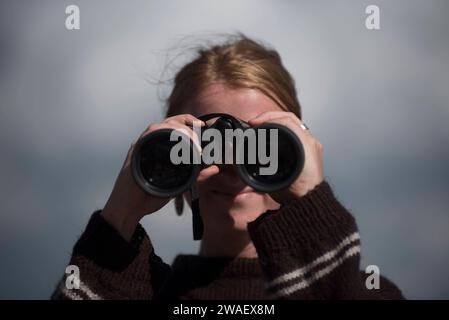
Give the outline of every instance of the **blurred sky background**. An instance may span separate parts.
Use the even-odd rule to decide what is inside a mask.
[[[0,0],[0,299],[47,299],[68,263],[73,244],[82,232],[91,213],[105,204],[130,144],[150,122],[163,120],[163,101],[170,89],[169,85],[157,86],[146,79],[158,79],[168,56],[180,52],[180,39],[188,35],[194,44],[211,34],[239,31],[272,45],[279,51],[286,66],[296,79],[304,120],[324,146],[326,176],[338,197],[357,219],[362,238],[362,269],[373,263],[402,289],[407,298],[449,299],[449,1],[384,1],[134,1],[16,1]],[[192,240],[190,214],[177,218],[171,204],[143,221],[159,255],[169,262],[179,253],[196,253],[199,244]],[[81,13],[81,30],[69,31],[65,28],[65,7],[71,4],[79,5]],[[365,28],[365,7],[371,4],[380,6],[381,30],[371,32]],[[168,70],[176,70],[190,55],[180,57]]]

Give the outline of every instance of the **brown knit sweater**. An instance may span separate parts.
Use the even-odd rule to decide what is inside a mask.
[[[276,211],[268,211],[248,225],[249,233],[258,253],[258,259],[238,258],[215,258],[190,255],[178,255],[171,267],[156,255],[150,239],[141,225],[138,226],[130,242],[125,241],[102,217],[98,211],[93,214],[84,232],[75,245],[70,264],[79,267],[79,289],[67,289],[65,275],[52,295],[53,299],[249,299],[403,299],[401,292],[393,283],[381,276],[379,289],[367,289],[365,282],[366,274],[359,271],[360,251],[360,240],[354,218],[337,200],[327,182],[323,182],[304,197]]]

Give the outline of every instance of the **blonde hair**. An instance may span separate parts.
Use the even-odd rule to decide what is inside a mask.
[[[233,89],[244,88],[258,89],[277,103],[282,110],[292,112],[301,119],[301,108],[297,96],[294,79],[283,65],[279,54],[274,50],[241,34],[229,36],[227,41],[222,44],[196,49],[197,57],[179,70],[174,79],[174,86],[170,95],[167,100],[167,117],[182,113],[183,108],[187,102],[194,98],[206,87],[214,83],[222,83]]]

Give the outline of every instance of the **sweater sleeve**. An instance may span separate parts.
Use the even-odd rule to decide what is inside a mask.
[[[56,299],[85,300],[110,299],[152,299],[154,295],[170,271],[170,267],[161,260],[155,253],[150,239],[142,226],[138,225],[130,242],[126,241],[115,229],[104,220],[99,211],[95,211],[91,217],[84,232],[74,246],[71,259],[69,264],[79,271],[78,276],[74,273],[65,274],[57,286],[51,298]]]
[[[337,200],[327,182],[323,181],[305,196],[275,211],[268,211],[248,225],[249,232],[258,253],[260,263],[266,278],[266,289],[273,298],[284,299],[403,299],[402,293],[396,286],[385,278],[380,277],[380,287],[376,289],[367,289],[365,282],[366,275],[359,270],[360,258],[360,238],[354,218]]]

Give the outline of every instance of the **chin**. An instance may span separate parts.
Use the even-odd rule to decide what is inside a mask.
[[[247,224],[257,219],[263,212],[261,212],[257,214],[252,213],[250,214],[246,214],[241,212],[237,212],[234,214],[235,213],[230,213],[233,219],[234,225],[233,223],[233,228],[237,231],[247,231]]]

